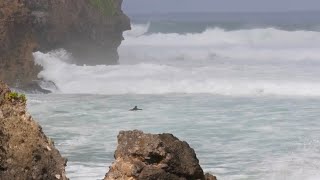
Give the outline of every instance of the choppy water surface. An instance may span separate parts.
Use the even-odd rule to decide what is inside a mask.
[[[312,180],[320,178],[320,123],[319,119],[320,113],[320,99],[316,98],[267,97],[263,96],[243,97],[218,96],[203,94],[194,95],[182,94],[160,95],[116,95],[112,96],[96,95],[57,95],[29,95],[29,110],[43,127],[45,132],[55,140],[56,145],[69,160],[68,174],[71,179],[101,179],[106,172],[108,167],[113,160],[113,154],[116,147],[116,137],[119,131],[137,129],[152,133],[161,133],[165,132],[172,133],[181,139],[187,141],[196,151],[201,164],[205,171],[215,172],[221,180],[259,179],[290,180],[301,179]],[[128,109],[137,105],[145,110],[139,112],[129,112]]]
[[[118,65],[77,66],[72,61],[71,54],[61,49],[46,53],[34,52],[35,62],[43,67],[43,71],[37,76],[45,80],[54,82],[57,88],[52,95],[29,95],[29,109],[40,122],[49,136],[54,138],[63,155],[69,158],[68,174],[71,179],[81,180],[102,179],[113,159],[113,153],[116,147],[116,136],[120,130],[140,129],[152,133],[172,133],[181,139],[187,141],[196,151],[203,168],[218,175],[219,180],[320,180],[320,174],[320,70],[320,37],[318,12],[303,12],[305,13],[215,14],[208,15],[182,14],[164,15],[160,17],[148,16],[133,16],[132,30],[124,33],[125,39],[119,48],[120,61]],[[137,113],[127,111],[136,104],[145,110]],[[43,87],[52,89],[52,84],[43,83]]]
[[[70,63],[70,54],[63,50],[59,50],[47,53],[38,52],[34,53],[36,63],[40,64],[45,69],[38,75],[43,79],[54,82],[61,93],[73,94],[77,93],[86,94],[155,94],[184,93],[195,94],[202,93],[237,96],[263,95],[298,96],[320,96],[320,32],[303,30],[295,31],[288,31],[271,28],[260,28],[256,29],[227,31],[218,27],[211,27],[200,33],[179,34],[175,33],[166,33],[144,34],[150,29],[148,25],[133,25],[133,30],[125,33],[125,39],[119,49],[120,57],[120,64],[115,66],[98,65],[94,66],[80,66]]]

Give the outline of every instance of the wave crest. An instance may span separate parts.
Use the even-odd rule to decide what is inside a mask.
[[[230,31],[217,28],[210,28],[201,33],[189,34],[146,34],[149,25],[134,26],[132,31],[125,34],[126,39],[119,49],[121,65],[113,66],[77,66],[70,63],[66,52],[61,50],[45,54],[40,52],[34,53],[36,62],[42,65],[45,69],[38,75],[46,80],[55,82],[62,93],[124,94],[154,94],[177,93],[207,93],[223,95],[269,95],[320,96],[320,74],[318,70],[320,65],[320,32],[306,31],[285,31],[272,28]]]

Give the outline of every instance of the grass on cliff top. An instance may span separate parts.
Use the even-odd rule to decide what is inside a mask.
[[[116,13],[115,3],[114,0],[90,0],[90,4],[94,7],[98,9],[99,9],[99,11],[103,14],[107,16],[114,16]]]

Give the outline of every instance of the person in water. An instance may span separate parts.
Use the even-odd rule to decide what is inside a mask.
[[[133,109],[130,109],[130,111],[139,111],[143,109],[139,109],[136,105]]]

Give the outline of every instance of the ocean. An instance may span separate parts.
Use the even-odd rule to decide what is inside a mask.
[[[221,180],[301,180],[320,180],[320,109],[320,27],[319,12],[287,12],[285,13],[196,13],[144,15],[130,15],[132,20],[132,30],[124,33],[125,38],[118,50],[120,55],[120,64],[111,66],[102,65],[92,66],[78,66],[72,63],[71,54],[61,48],[47,53],[41,52],[34,52],[35,61],[44,68],[39,77],[55,83],[42,83],[43,87],[52,90],[53,94],[28,94],[28,110],[38,120],[47,135],[54,139],[56,145],[63,155],[68,158],[67,176],[72,180],[91,180],[102,179],[112,162],[117,143],[117,135],[120,130],[129,130],[138,129],[150,133],[172,133],[180,139],[188,142],[195,150],[205,172],[211,172]],[[127,111],[136,105],[144,110],[139,112]]]

